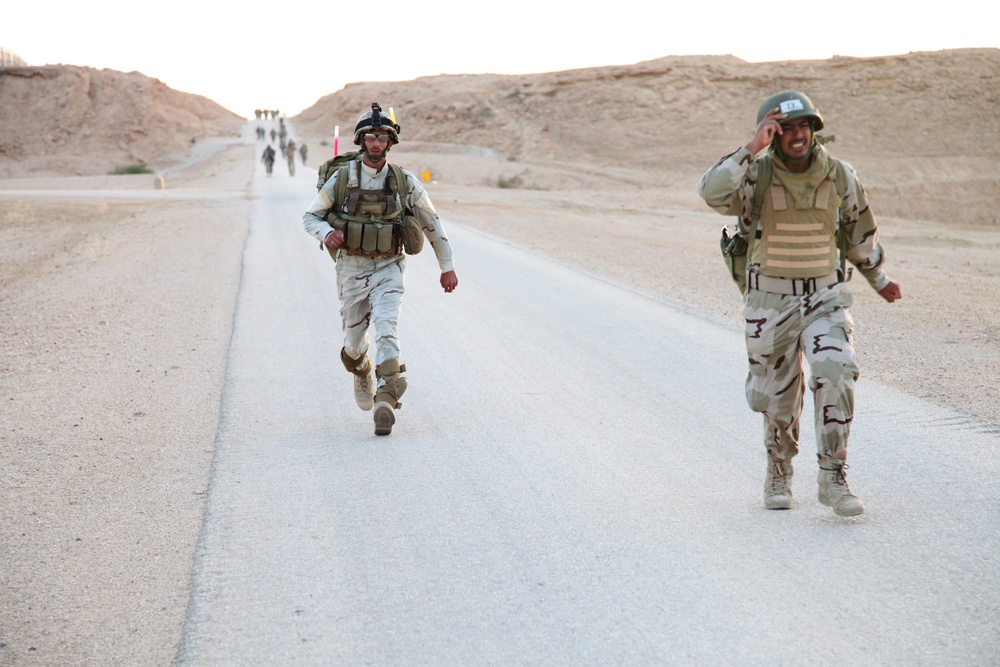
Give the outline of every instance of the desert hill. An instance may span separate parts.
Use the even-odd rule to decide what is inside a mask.
[[[751,63],[729,56],[674,56],[636,64],[530,75],[444,75],[390,83],[355,83],[327,96],[291,120],[302,135],[331,138],[337,124],[348,142],[358,115],[374,101],[393,107],[405,142],[419,142],[421,150],[493,154],[506,161],[511,174],[521,165],[532,172],[526,186],[541,189],[567,189],[614,180],[689,191],[711,162],[748,141],[756,124],[756,108],[770,94],[789,87],[808,93],[827,120],[824,134],[835,136],[832,152],[856,165],[884,215],[990,224],[1000,221],[993,205],[1000,185],[1000,124],[995,121],[1000,97],[1000,49],[965,49],[860,59],[839,56],[828,60]]]
[[[139,163],[159,167],[183,160],[194,140],[214,136],[231,136],[238,132],[244,120],[207,98],[171,89],[160,81],[135,72],[124,73],[106,69],[61,65],[0,68],[0,177],[103,174],[116,167]]]
[[[1000,183],[1000,125],[994,119],[1000,96],[1000,49],[964,49],[871,58],[836,57],[828,60],[748,63],[732,56],[672,56],[628,66],[601,67],[531,75],[440,75],[407,81],[353,83],[329,95],[291,119],[298,133],[312,142],[331,139],[338,124],[346,147],[358,115],[375,100],[393,108],[403,129],[401,150],[437,154],[451,183],[481,185],[482,159],[474,169],[464,169],[464,156],[494,158],[488,184],[505,178],[532,190],[560,190],[629,186],[662,189],[665,204],[701,206],[692,185],[712,161],[749,140],[758,106],[769,93],[792,87],[808,93],[827,119],[825,134],[835,136],[832,152],[856,165],[883,215],[940,221],[995,225],[1000,219],[994,207]],[[104,174],[115,167],[142,162],[159,169],[184,160],[194,139],[236,134],[242,119],[207,98],[174,90],[140,73],[57,65],[0,68],[0,178],[29,175]]]

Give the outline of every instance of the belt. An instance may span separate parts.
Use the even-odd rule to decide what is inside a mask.
[[[359,250],[357,251],[352,251],[340,248],[341,253],[354,257],[361,257],[369,259],[385,259],[397,256],[397,255],[401,254],[401,251],[371,252],[367,252]]]
[[[786,295],[802,295],[809,294],[834,285],[841,281],[838,271],[825,276],[814,278],[779,278],[753,273],[748,276],[748,287],[755,290]]]

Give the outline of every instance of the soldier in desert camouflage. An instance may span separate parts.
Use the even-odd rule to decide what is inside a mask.
[[[354,377],[354,396],[359,409],[372,410],[376,435],[390,435],[408,383],[400,356],[398,322],[401,310],[407,254],[417,254],[425,238],[430,242],[441,270],[440,285],[447,294],[456,290],[458,283],[450,242],[430,197],[412,173],[386,161],[390,149],[399,142],[400,127],[391,115],[384,115],[379,104],[373,103],[371,109],[361,115],[355,128],[354,142],[361,150],[325,179],[325,165],[320,168],[321,189],[303,217],[304,230],[323,243],[335,260],[344,339],[339,359]],[[371,331],[374,335],[374,365],[370,357]]]
[[[816,132],[824,128],[823,118],[807,96],[797,91],[783,91],[768,98],[759,108],[755,135],[748,144],[723,158],[703,175],[698,186],[700,196],[717,212],[740,217],[740,232],[755,231],[749,238],[750,250],[746,258],[745,336],[749,365],[745,391],[750,408],[764,416],[764,442],[768,458],[765,479],[764,504],[767,509],[791,509],[792,458],[798,453],[800,419],[804,394],[803,355],[810,366],[819,464],[819,500],[843,517],[864,513],[864,503],[850,491],[846,478],[848,440],[854,413],[854,392],[858,371],[852,345],[853,320],[849,311],[854,299],[846,281],[845,260],[851,263],[883,298],[890,303],[902,297],[899,285],[886,276],[876,221],[868,204],[866,193],[850,164],[835,159],[817,140]],[[756,183],[760,172],[771,173],[770,183],[762,183],[764,197],[757,216],[751,217]]]

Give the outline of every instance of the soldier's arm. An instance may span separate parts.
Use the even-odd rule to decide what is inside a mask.
[[[755,177],[756,167],[753,155],[745,146],[721,159],[700,178],[698,185],[699,194],[711,208],[721,214],[726,215],[742,216],[752,195],[752,185],[748,186]]]
[[[879,232],[877,222],[868,202],[866,192],[850,164],[843,163],[847,173],[848,187],[846,195],[841,205],[841,213],[846,243],[846,255],[849,262],[854,265],[876,291],[880,292],[892,282],[883,269],[885,256],[879,240]]]
[[[318,192],[316,196],[303,216],[303,225],[306,232],[323,242],[331,232],[335,231],[332,226],[328,224],[326,217],[333,205],[335,179],[339,174],[338,170],[324,185]]]
[[[409,189],[408,205],[418,220],[425,237],[430,243],[435,253],[441,272],[445,273],[454,271],[452,249],[441,220],[428,194],[416,180],[412,173],[406,172]]]

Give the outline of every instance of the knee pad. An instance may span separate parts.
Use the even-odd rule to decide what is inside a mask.
[[[371,363],[366,354],[359,358],[355,359],[351,357],[346,353],[346,349],[342,348],[340,356],[342,362],[348,371],[360,377],[366,377],[371,369]]]
[[[378,380],[378,387],[375,397],[375,402],[387,402],[396,410],[402,405],[399,401],[408,386],[407,379],[401,375],[406,371],[405,365],[400,364],[398,359],[389,359],[376,366],[376,376]]]

